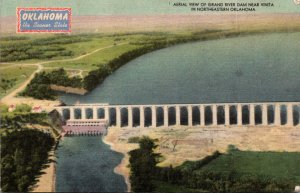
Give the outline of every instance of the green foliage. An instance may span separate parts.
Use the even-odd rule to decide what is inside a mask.
[[[45,113],[18,113],[12,112],[14,113],[10,113],[2,114],[0,118],[1,125],[1,129],[21,129],[28,123],[35,124],[48,125],[47,121],[48,117],[49,116]]]
[[[45,75],[49,78],[49,83],[52,84],[58,85],[65,86],[80,88],[82,87],[82,79],[79,77],[73,77],[69,78],[66,72],[63,68],[62,68],[51,71]]]
[[[19,131],[15,130],[2,137],[1,148],[1,188],[3,192],[27,192],[29,186],[33,184],[35,178],[39,173],[41,169],[43,164],[47,163],[48,153],[54,144],[54,139],[49,135],[39,131],[35,130],[25,130]]]
[[[40,45],[46,45],[63,44],[70,44],[80,42],[90,41],[90,38],[88,38],[88,35],[66,35],[60,34],[52,37],[48,37],[44,38],[36,39],[31,42],[31,45],[35,45],[33,46]]]
[[[8,112],[8,106],[4,104],[1,104],[0,102],[0,115],[1,115]]]
[[[84,78],[83,82],[84,88],[90,91],[90,90],[94,89],[97,85],[102,83],[107,76],[111,74],[111,69],[106,65],[102,65],[96,70],[90,71],[86,77]]]
[[[230,153],[235,153],[236,151],[240,151],[239,150],[236,146],[232,145],[228,145],[227,152],[227,153],[232,154]]]
[[[221,153],[217,151],[213,153],[213,154],[202,159],[197,161],[187,161],[185,162],[180,166],[177,168],[183,171],[189,171],[187,172],[191,171],[201,168],[206,165],[210,163],[212,161],[218,158],[221,154]]]
[[[155,189],[154,184],[156,169],[157,169],[156,165],[160,156],[160,154],[154,153],[154,150],[157,146],[154,140],[144,136],[139,142],[139,149],[136,149],[129,152],[130,157],[129,160],[129,166],[131,171],[130,175],[130,179],[132,190],[135,192],[153,192]]]
[[[46,84],[30,83],[20,95],[25,96],[34,97],[32,98],[39,99],[43,99],[54,100],[56,97],[55,91],[51,90],[50,85]]]
[[[63,35],[57,35],[51,37],[43,38],[39,38],[31,40],[30,38],[24,37],[8,37],[0,39],[3,41],[8,41],[4,44],[1,44],[0,49],[1,55],[0,62],[18,61],[22,60],[33,59],[51,59],[56,57],[65,56],[73,56],[74,53],[70,50],[68,50],[61,46],[68,44],[76,43],[79,42],[90,41],[89,37],[76,35],[72,36],[68,35],[69,36]],[[22,40],[17,42],[13,41],[14,40]],[[8,40],[11,40],[9,43]]]
[[[6,79],[2,78],[0,83],[0,87],[4,90],[5,94],[7,90],[11,88],[15,85],[17,80],[16,78],[10,79]]]
[[[48,46],[35,46],[25,43],[17,43],[19,44],[13,43],[15,44],[3,45],[0,48],[0,49],[2,56],[0,59],[0,62],[7,62],[24,60],[33,59],[50,59],[55,57],[64,56],[72,56],[73,52],[62,47],[57,46],[53,46],[44,44]]]
[[[140,139],[140,137],[136,136],[132,137],[131,136],[128,140],[128,143],[139,143]]]
[[[31,108],[32,110],[31,106],[30,106],[26,104],[19,104],[17,105],[16,106],[16,107],[14,111],[15,112],[25,113],[26,112],[31,112]]]
[[[5,96],[12,91],[22,84],[37,68],[38,67],[32,66],[22,66],[24,65],[16,66],[4,65],[6,64],[3,65],[8,67],[1,68],[0,73],[0,85],[1,83],[1,79],[5,79],[10,80],[14,79],[17,80],[13,83],[12,87],[8,88],[6,91],[1,88],[0,86],[0,98],[4,97]]]
[[[50,85],[53,84],[62,86],[71,87],[81,88],[82,86],[82,79],[79,77],[68,77],[66,71],[62,68],[46,73],[46,72],[37,73],[21,94],[23,96],[29,96],[38,99],[46,99],[53,100],[56,98],[56,94],[52,89],[51,91]]]
[[[6,37],[2,37],[1,36],[0,41],[8,41],[23,40],[27,40],[30,38],[26,36],[8,36]]]
[[[159,192],[201,192],[201,193],[205,192],[205,191],[197,189],[193,189],[184,187],[184,186],[173,184],[162,181],[155,181],[155,186],[156,190],[154,191]]]

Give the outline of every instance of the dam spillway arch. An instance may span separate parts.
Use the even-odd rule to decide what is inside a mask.
[[[168,104],[146,105],[122,105],[96,104],[80,104],[69,106],[63,106],[55,107],[67,125],[71,127],[80,125],[93,126],[98,123],[101,123],[106,126],[125,127],[137,127],[141,128],[156,127],[181,127],[185,126],[192,127],[218,127],[222,126],[226,127],[241,126],[287,126],[291,127],[296,126],[300,126],[300,102],[274,102],[270,103],[229,103],[207,104]],[[66,112],[70,112],[66,116]],[[200,117],[195,117],[196,114]],[[89,111],[89,117],[87,114]]]

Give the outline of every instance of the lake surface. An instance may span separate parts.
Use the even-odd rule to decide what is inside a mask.
[[[108,145],[104,144],[100,136],[78,136],[76,137],[66,137],[61,140],[59,147],[56,153],[57,157],[56,180],[56,191],[59,192],[125,192],[127,189],[123,176],[114,173],[114,168],[120,163],[123,156],[122,154],[110,150]]]
[[[77,101],[81,103],[138,104],[183,103],[209,103],[232,102],[253,102],[276,101],[299,101],[300,91],[300,33],[279,33],[232,38],[184,44],[160,50],[144,55],[134,60],[123,66],[106,79],[104,82],[91,92],[84,96],[68,94],[64,94],[60,97],[66,104],[71,104]]]

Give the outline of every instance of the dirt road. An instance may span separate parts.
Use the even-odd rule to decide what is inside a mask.
[[[3,69],[15,67],[20,66],[37,66],[37,70],[33,72],[29,78],[25,81],[17,88],[2,98],[0,102],[8,105],[13,104],[17,104],[24,103],[29,104],[35,106],[42,106],[46,110],[54,108],[52,107],[59,104],[59,101],[39,100],[28,97],[17,97],[17,94],[26,88],[26,87],[34,77],[37,73],[41,72],[44,68],[43,64],[47,64],[57,62],[63,62],[74,61],[79,60],[95,53],[103,50],[111,48],[115,46],[121,46],[119,45],[129,44],[126,42],[118,44],[104,47],[100,48],[99,48],[83,55],[74,58],[57,60],[47,61],[40,62],[31,64],[30,63],[26,64],[5,63],[1,63],[0,64],[10,64],[9,66],[5,66],[1,67],[0,66],[0,70]],[[82,71],[81,70],[78,74],[82,76]]]

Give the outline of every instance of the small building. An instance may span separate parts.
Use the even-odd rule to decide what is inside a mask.
[[[36,106],[32,108],[32,112],[35,113],[41,113],[42,111],[42,107],[40,106]]]

